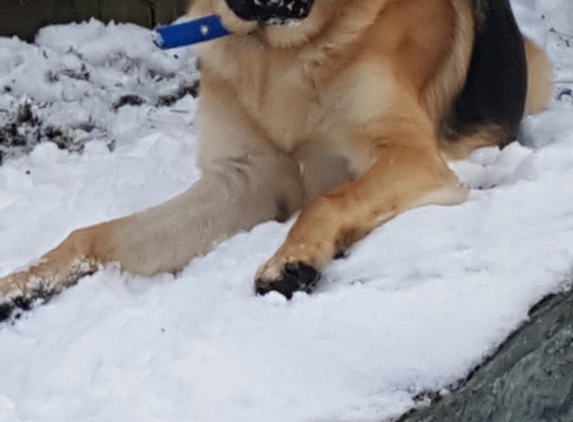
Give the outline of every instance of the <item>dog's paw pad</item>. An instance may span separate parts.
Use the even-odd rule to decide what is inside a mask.
[[[264,295],[272,290],[280,293],[290,300],[294,292],[299,291],[310,293],[313,289],[320,277],[320,273],[316,269],[309,265],[301,262],[293,263],[288,262],[284,267],[281,273],[277,278],[270,280],[263,278],[258,278],[255,282],[255,289],[257,294]]]

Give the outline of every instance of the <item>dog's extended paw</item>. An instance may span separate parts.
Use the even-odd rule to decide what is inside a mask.
[[[289,262],[284,265],[279,275],[275,277],[271,277],[265,276],[265,271],[262,271],[255,281],[255,290],[257,294],[264,295],[272,290],[280,293],[290,300],[294,292],[299,291],[310,293],[313,289],[320,277],[320,272],[310,265],[300,262],[293,263]]]
[[[3,321],[18,319],[23,311],[28,311],[37,305],[44,303],[49,300],[52,295],[49,291],[38,289],[37,290],[31,291],[26,294],[20,293],[22,292],[15,293],[7,297],[0,297],[0,323],[5,322]]]
[[[38,304],[44,303],[59,291],[41,278],[30,272],[32,269],[14,273],[5,277],[0,277],[0,323],[6,320],[9,320],[19,316],[22,311],[28,311]]]
[[[0,304],[0,323],[10,319],[19,318],[21,311],[27,311],[31,309],[36,303],[42,303],[46,299],[39,298],[34,300],[29,298],[23,297],[17,297],[10,300],[3,300]]]

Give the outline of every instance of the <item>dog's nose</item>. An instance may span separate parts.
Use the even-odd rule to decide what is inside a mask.
[[[290,20],[298,20],[303,19],[308,16],[315,0],[225,0],[232,11],[239,17],[244,20],[251,21],[256,21],[264,23],[284,23]]]

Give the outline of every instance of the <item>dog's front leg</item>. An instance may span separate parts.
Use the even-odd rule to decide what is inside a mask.
[[[258,271],[255,288],[260,295],[271,291],[277,291],[290,298],[294,291],[311,291],[321,272],[332,258],[364,236],[374,228],[407,209],[426,204],[456,204],[462,202],[467,194],[438,152],[431,125],[424,117],[419,122],[389,117],[363,128],[354,135],[362,146],[366,143],[371,146],[372,163],[366,172],[356,179],[309,202],[290,231],[285,242],[271,259]]]
[[[242,157],[227,158],[205,165],[202,178],[187,191],[160,205],[132,215],[75,231],[65,240],[28,269],[0,279],[0,317],[6,317],[14,307],[26,308],[35,299],[49,297],[74,283],[81,277],[94,271],[103,264],[117,261],[121,269],[137,274],[150,275],[162,272],[175,272],[181,269],[195,256],[207,253],[220,241],[242,230],[248,229],[260,222],[272,219],[284,220],[301,206],[302,196],[296,163],[289,157],[276,151],[269,150],[256,154],[246,154]]]

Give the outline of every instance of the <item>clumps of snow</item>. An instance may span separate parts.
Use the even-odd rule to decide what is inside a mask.
[[[117,130],[125,116],[119,109],[125,106],[141,106],[149,110],[159,106],[177,108],[175,103],[189,94],[197,96],[198,76],[194,56],[187,51],[164,52],[154,46],[151,31],[132,25],[104,24],[94,20],[87,23],[46,27],[39,32],[34,44],[27,44],[15,38],[0,38],[0,157],[12,157],[28,152],[38,144],[47,141],[54,142],[59,148],[80,152],[89,140],[101,140],[112,149],[121,137]],[[141,121],[142,135],[150,126]]]

